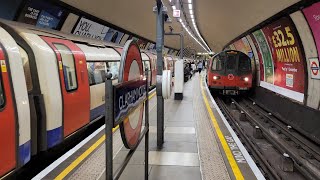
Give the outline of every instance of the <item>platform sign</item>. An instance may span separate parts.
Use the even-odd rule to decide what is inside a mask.
[[[115,94],[114,95],[114,111],[115,123],[113,124],[118,124],[120,121],[120,130],[122,139],[124,144],[126,148],[130,149],[134,149],[138,142],[141,130],[144,111],[144,102],[147,98],[146,79],[144,79],[143,64],[139,48],[137,44],[132,40],[126,41],[126,43],[121,54],[121,59],[119,73],[119,86],[116,86],[114,90]]]
[[[178,18],[180,18],[180,10],[175,9],[174,11],[173,9],[173,17]]]
[[[309,58],[309,61],[311,73],[311,78],[314,79],[320,79],[320,71],[319,62],[318,58]]]
[[[114,98],[115,98],[114,105],[115,109],[114,110],[114,115],[115,123],[118,124],[117,122],[118,122],[125,118],[139,106],[143,103],[146,98],[146,79],[140,78],[142,79],[139,79],[128,81],[124,83],[119,84],[115,86],[114,93],[115,91]]]

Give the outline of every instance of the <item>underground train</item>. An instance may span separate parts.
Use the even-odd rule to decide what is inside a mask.
[[[219,53],[212,57],[208,64],[207,78],[207,82],[209,89],[215,93],[219,93],[227,95],[236,95],[240,94],[244,92],[248,92],[252,87],[252,81],[253,77],[252,73],[251,60],[247,55],[239,51],[233,50],[228,50]]]
[[[56,31],[41,29],[24,24],[1,20],[0,25],[0,137],[0,177],[5,175],[23,166],[35,155],[41,151],[45,151],[57,145],[104,115],[104,107],[105,91],[104,84],[106,72],[111,71],[113,82],[117,82],[120,60],[123,47],[97,40],[66,34]],[[144,66],[149,68],[149,81],[151,87],[156,85],[156,55],[142,50],[141,55]],[[172,69],[176,57],[165,57],[164,61],[165,69]]]

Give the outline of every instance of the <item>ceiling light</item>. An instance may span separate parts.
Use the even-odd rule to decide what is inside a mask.
[[[192,3],[192,0],[188,0],[188,3]],[[172,0],[170,0],[170,1],[171,1]]]
[[[174,10],[177,8],[173,5],[172,8]]]
[[[189,9],[192,9],[192,4],[188,4]]]
[[[189,14],[193,14],[193,10],[191,8],[189,11]]]
[[[194,15],[192,14],[190,15],[191,19],[194,19]]]

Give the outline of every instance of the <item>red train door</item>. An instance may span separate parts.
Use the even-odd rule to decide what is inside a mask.
[[[55,52],[57,56],[58,66],[59,71],[61,88],[63,100],[63,120],[64,138],[90,122],[90,97],[88,77],[85,55],[77,45],[72,42],[68,40],[59,39],[47,37],[42,37],[51,47]]]
[[[13,91],[11,86],[7,63],[5,59],[3,50],[0,47],[0,146],[1,150],[0,153],[0,177],[15,168],[17,160],[16,153],[16,128],[15,105],[13,99]]]

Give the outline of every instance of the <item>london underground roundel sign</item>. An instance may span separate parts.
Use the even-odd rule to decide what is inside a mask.
[[[123,83],[139,79],[144,76],[142,60],[139,48],[136,43],[131,40],[126,42],[121,57],[119,77],[119,83]],[[124,121],[120,125],[120,130],[122,139],[124,144],[126,148],[130,149],[134,149],[137,145],[139,138],[142,126],[143,117],[144,111],[144,103],[141,103],[138,108],[137,108],[126,117]]]

